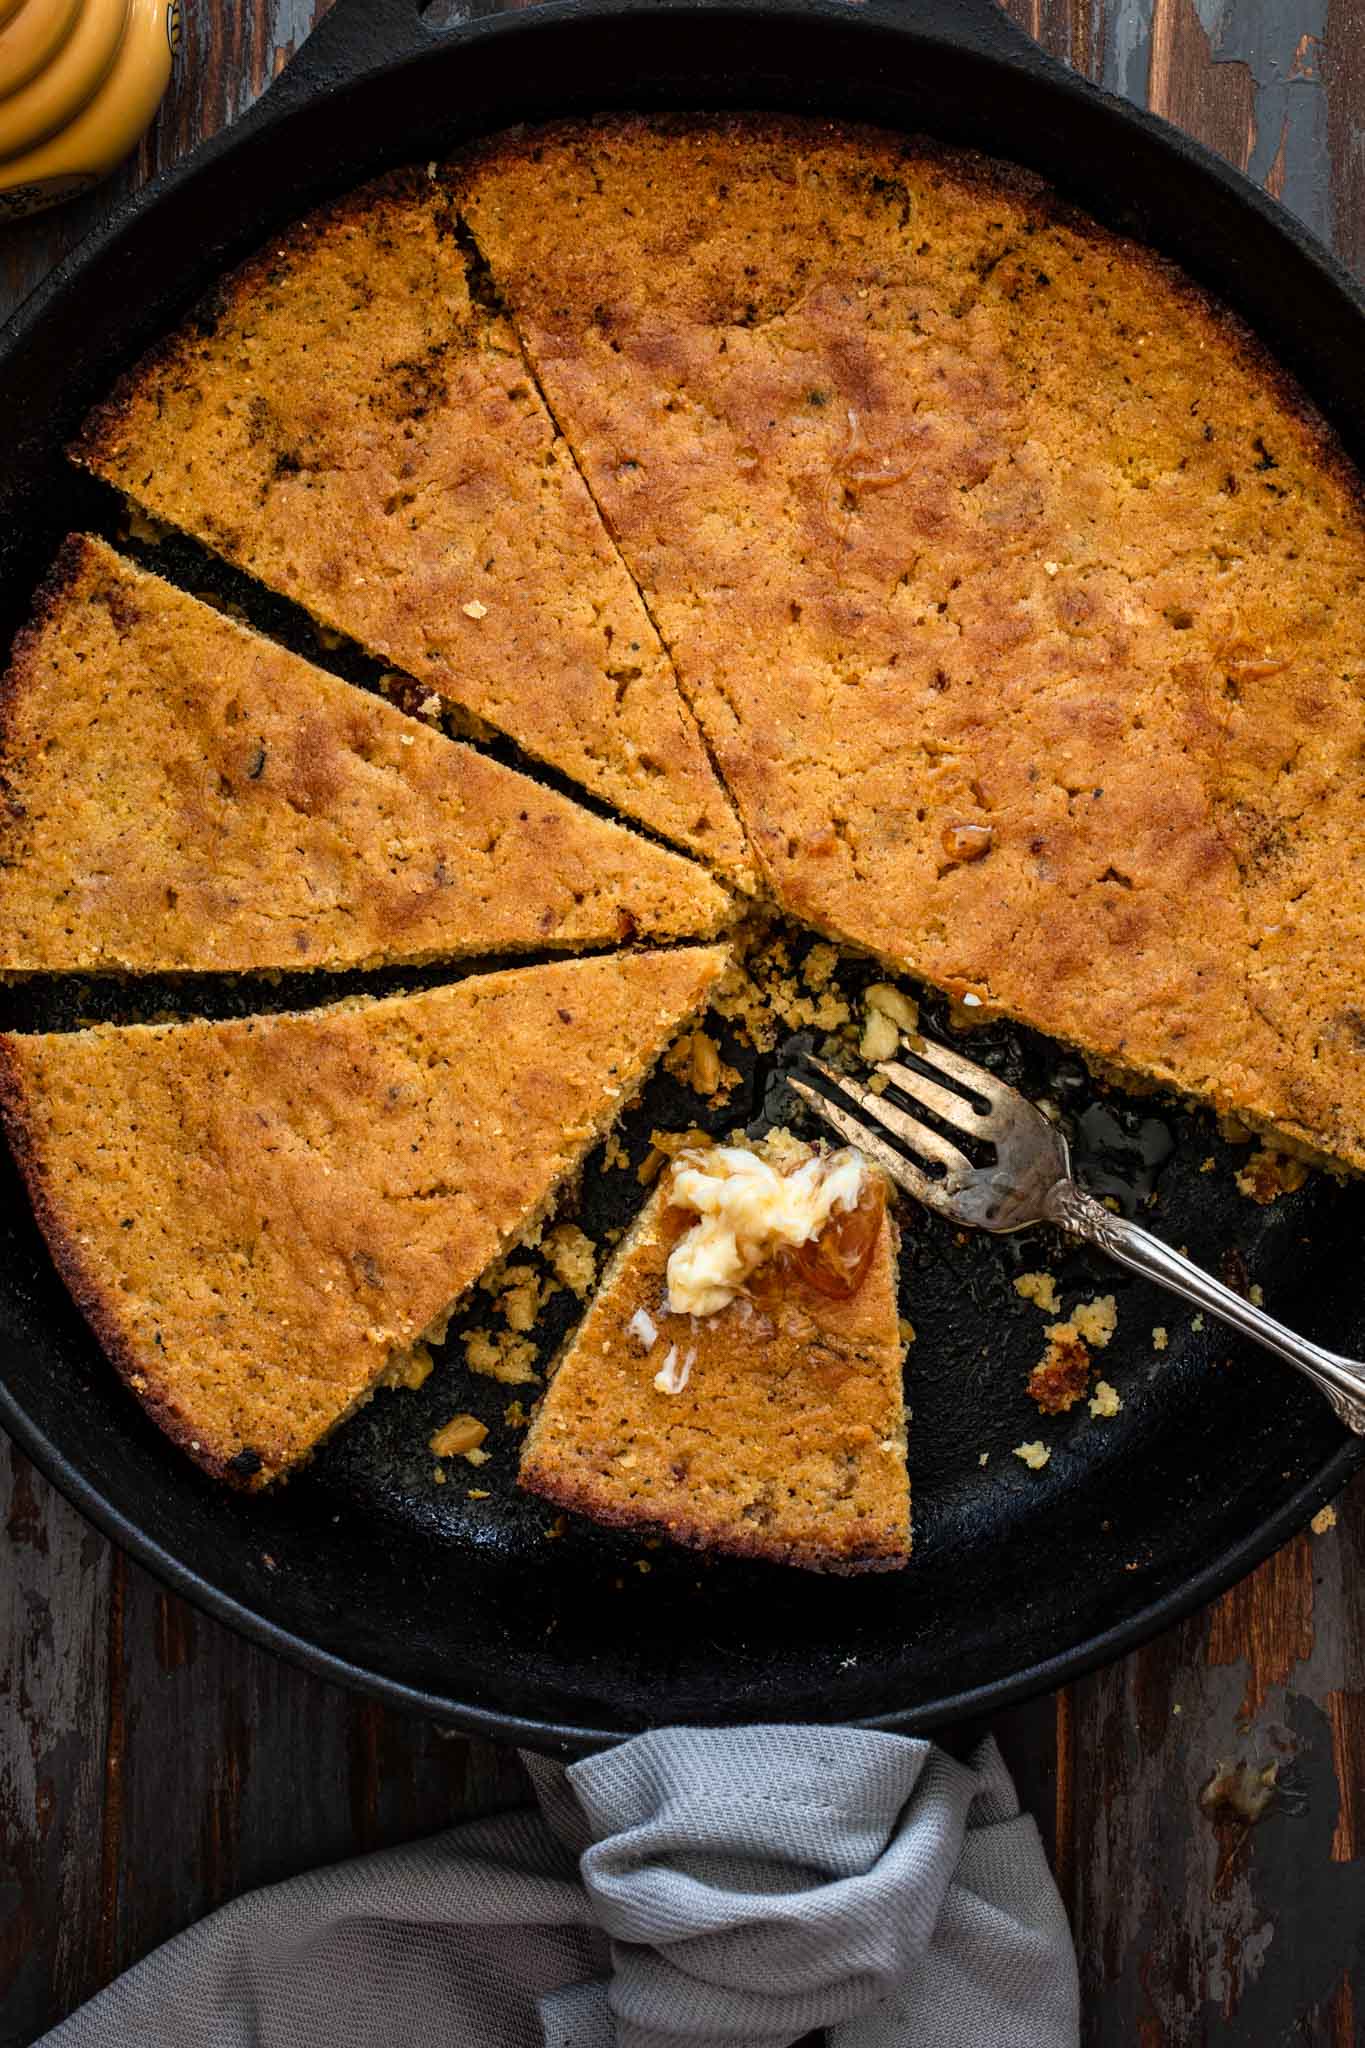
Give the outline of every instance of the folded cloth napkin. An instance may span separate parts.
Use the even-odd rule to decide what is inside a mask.
[[[1008,1773],[990,1740],[962,1764],[927,1742],[859,1729],[772,1727],[654,1731],[569,1767],[527,1757],[539,1804],[246,1895],[160,1948],[46,2037],[46,2048],[455,2048],[760,2048],[827,2027],[830,2048],[1070,2048],[1079,2040],[1076,1968],[1067,1922],[1032,1820],[1020,1813]]]

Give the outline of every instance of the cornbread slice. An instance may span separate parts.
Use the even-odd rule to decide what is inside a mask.
[[[909,1507],[894,1222],[883,1208],[873,1257],[860,1287],[845,1300],[819,1293],[794,1270],[783,1274],[780,1287],[701,1318],[664,1312],[665,1271],[672,1246],[695,1218],[670,1206],[672,1170],[615,1256],[591,1308],[558,1365],[527,1436],[518,1478],[523,1488],[604,1523],[663,1534],[691,1547],[842,1573],[899,1568],[910,1554]],[[661,1391],[654,1379],[672,1351],[675,1369],[692,1359],[680,1391]]]
[[[626,813],[742,878],[750,874],[742,837],[653,626],[534,387],[507,321],[473,299],[447,195],[430,176],[405,171],[355,193],[286,234],[237,272],[191,320],[132,372],[87,427],[74,454],[147,512],[193,533],[217,552],[495,727]]]
[[[116,1366],[157,1422],[208,1472],[258,1487],[298,1462],[387,1376],[400,1377],[476,1277],[538,1216],[632,1094],[673,1032],[699,1007],[727,959],[725,948],[692,948],[514,969],[415,994],[258,1019],[90,1029],[63,1035],[0,1035],[0,1108],[56,1265]]]
[[[611,944],[633,936],[709,936],[727,916],[729,900],[704,869],[621,828],[303,661],[87,539],[72,539],[59,560],[0,692],[0,972],[338,968],[492,952]]]
[[[666,638],[774,894],[790,912],[933,983],[1356,1168],[1365,1167],[1365,894],[1359,880],[1365,497],[1321,421],[1238,325],[1163,260],[1075,215],[1024,173],[871,131],[790,118],[662,118],[573,123],[494,141],[454,170],[459,203],[516,321],[535,372]]]

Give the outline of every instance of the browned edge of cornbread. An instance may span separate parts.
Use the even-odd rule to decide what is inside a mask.
[[[192,1429],[158,1387],[142,1375],[136,1357],[124,1341],[117,1318],[108,1305],[108,1289],[64,1225],[59,1201],[49,1188],[28,1115],[24,1088],[14,1065],[5,1033],[0,1035],[0,1119],[29,1195],[31,1206],[57,1272],[123,1382],[162,1432],[194,1463],[211,1476],[250,1491],[263,1482],[233,1469],[232,1461],[195,1442]]]
[[[94,470],[100,451],[116,433],[135,388],[145,376],[174,358],[185,324],[212,322],[230,300],[271,279],[268,275],[278,257],[302,253],[325,238],[331,227],[390,199],[399,200],[418,196],[433,183],[423,167],[411,165],[393,169],[315,208],[270,236],[267,242],[228,267],[216,283],[194,301],[165,335],[141,352],[135,361],[118,377],[107,397],[93,408],[67,446],[68,457],[79,466]],[[453,229],[456,219],[452,210],[449,217]]]
[[[968,147],[945,143],[929,135],[888,129],[873,123],[776,112],[735,110],[716,114],[697,112],[615,113],[563,118],[490,135],[453,155],[442,167],[457,183],[463,168],[492,167],[505,160],[532,163],[543,144],[567,144],[588,134],[675,137],[715,135],[740,139],[753,145],[854,142],[938,166],[969,191],[986,194],[1000,190],[1038,205],[1048,217],[1093,245],[1115,244],[1136,258],[1202,320],[1228,334],[1242,359],[1269,383],[1287,412],[1306,432],[1318,461],[1352,497],[1365,517],[1365,474],[1350,460],[1334,428],[1300,384],[1249,325],[1216,294],[1197,283],[1181,265],[1135,235],[1108,227],[1061,194],[1047,178],[1023,166]],[[506,310],[524,357],[531,361],[511,307]],[[461,214],[461,229],[477,242]]]

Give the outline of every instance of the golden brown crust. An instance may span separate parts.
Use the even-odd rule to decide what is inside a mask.
[[[1365,787],[1357,738],[1362,678],[1355,623],[1365,590],[1365,500],[1324,423],[1246,331],[1167,262],[1079,217],[1028,176],[898,137],[793,118],[621,119],[495,139],[452,170],[460,200],[556,413],[666,636],[774,895],[793,914],[935,983],[1358,1168],[1364,1164],[1365,892],[1349,884]]]
[[[741,833],[645,609],[533,384],[507,321],[472,298],[449,199],[435,179],[407,171],[362,189],[299,224],[238,270],[189,321],[130,372],[87,424],[71,452],[150,514],[179,526],[454,703],[472,711],[621,810],[745,882],[753,879]]]
[[[506,951],[551,951],[618,943],[630,937],[707,937],[728,917],[729,899],[705,871],[342,682],[124,561],[100,542],[73,538],[65,546],[0,688],[0,972],[338,968]]]
[[[726,962],[724,948],[697,948],[516,969],[413,995],[267,1018],[0,1037],[0,1110],[58,1268],[116,1365],[151,1414],[207,1471],[245,1484],[263,1484],[298,1461],[361,1401],[539,1212],[639,1084],[664,1043],[701,1003]]]
[[[909,1509],[894,1224],[883,1212],[868,1274],[852,1298],[841,1300],[816,1292],[794,1270],[757,1288],[756,1295],[708,1317],[668,1314],[663,1307],[666,1262],[678,1234],[678,1212],[669,1210],[671,1175],[652,1196],[633,1231],[616,1254],[592,1305],[557,1366],[525,1443],[518,1482],[527,1490],[611,1526],[661,1534],[687,1547],[830,1572],[898,1569],[909,1555]],[[676,1368],[691,1360],[680,1392],[661,1392],[653,1379],[672,1351]],[[631,1327],[643,1309],[657,1332],[647,1345]]]

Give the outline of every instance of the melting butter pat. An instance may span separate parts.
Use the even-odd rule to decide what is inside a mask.
[[[750,1275],[779,1248],[797,1249],[820,1235],[834,1214],[855,1210],[863,1194],[868,1167],[861,1155],[851,1148],[830,1154],[815,1154],[786,1174],[758,1153],[737,1146],[718,1146],[701,1153],[680,1154],[670,1197],[674,1205],[697,1212],[698,1220],[677,1242],[667,1262],[667,1311],[708,1317],[735,1301]]]

